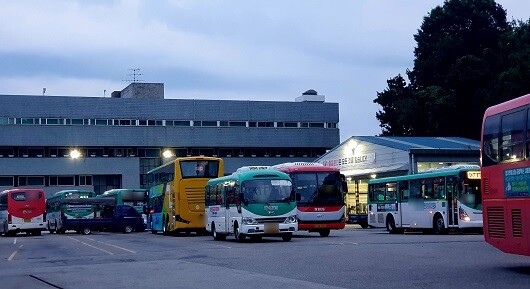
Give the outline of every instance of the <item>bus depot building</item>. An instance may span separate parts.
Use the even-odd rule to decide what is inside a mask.
[[[370,179],[412,174],[431,169],[460,164],[474,164],[479,165],[479,142],[474,140],[455,137],[394,137],[372,136],[353,136],[314,161],[324,165],[338,167],[346,177],[348,184],[348,192],[345,197],[346,205],[346,213],[351,214],[367,214],[368,183]]]
[[[112,92],[111,97],[90,97],[27,95],[0,95],[0,190],[21,187],[45,188],[46,196],[63,189],[88,189],[100,194],[107,190],[118,188],[146,188],[147,172],[176,157],[191,156],[211,156],[223,158],[227,175],[240,167],[248,165],[273,165],[286,162],[312,161],[339,144],[339,104],[325,102],[325,98],[311,89],[289,101],[211,100],[187,99],[164,99],[164,83],[140,83],[134,82],[121,91]]]

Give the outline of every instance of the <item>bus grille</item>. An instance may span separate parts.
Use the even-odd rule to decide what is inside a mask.
[[[484,178],[484,192],[485,194],[489,194],[490,193],[490,189],[489,180],[488,178]]]
[[[279,218],[275,217],[277,218],[260,218],[256,219],[257,222],[261,224],[264,223],[282,223],[284,222],[286,218],[284,217]]]
[[[203,204],[205,200],[204,192],[204,188],[199,188],[201,187],[197,188],[185,188],[185,192],[188,203],[192,204],[199,203]]]
[[[488,237],[499,238],[505,238],[505,234],[504,213],[504,207],[488,207],[487,210],[488,233]]]
[[[522,214],[521,209],[513,209],[512,212],[512,227],[513,237],[523,237],[523,235]]]

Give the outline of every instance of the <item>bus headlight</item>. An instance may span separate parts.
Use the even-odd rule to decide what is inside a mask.
[[[470,220],[470,218],[466,212],[460,207],[459,208],[459,219],[464,221],[469,222]]]
[[[287,217],[284,222],[284,223],[288,224],[291,223],[295,223],[297,222],[296,215],[290,215],[292,216]]]
[[[246,217],[242,218],[242,223],[246,225],[257,225],[258,223],[254,218],[250,217]]]

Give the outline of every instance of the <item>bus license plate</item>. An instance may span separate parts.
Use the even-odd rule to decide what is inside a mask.
[[[24,222],[28,223],[31,222],[31,218],[24,218]]]
[[[277,223],[265,223],[264,226],[264,232],[267,234],[275,234],[279,233],[279,224]]]

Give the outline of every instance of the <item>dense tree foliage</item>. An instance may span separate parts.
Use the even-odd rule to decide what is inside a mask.
[[[483,115],[487,107],[530,92],[530,22],[507,22],[505,10],[493,0],[446,0],[443,6],[436,7],[425,17],[418,33],[414,35],[417,45],[414,51],[414,69],[407,72],[409,83],[400,75],[387,80],[388,87],[382,92],[378,92],[375,101],[383,107],[376,115],[382,129],[382,135],[443,136],[457,136],[478,139]]]

